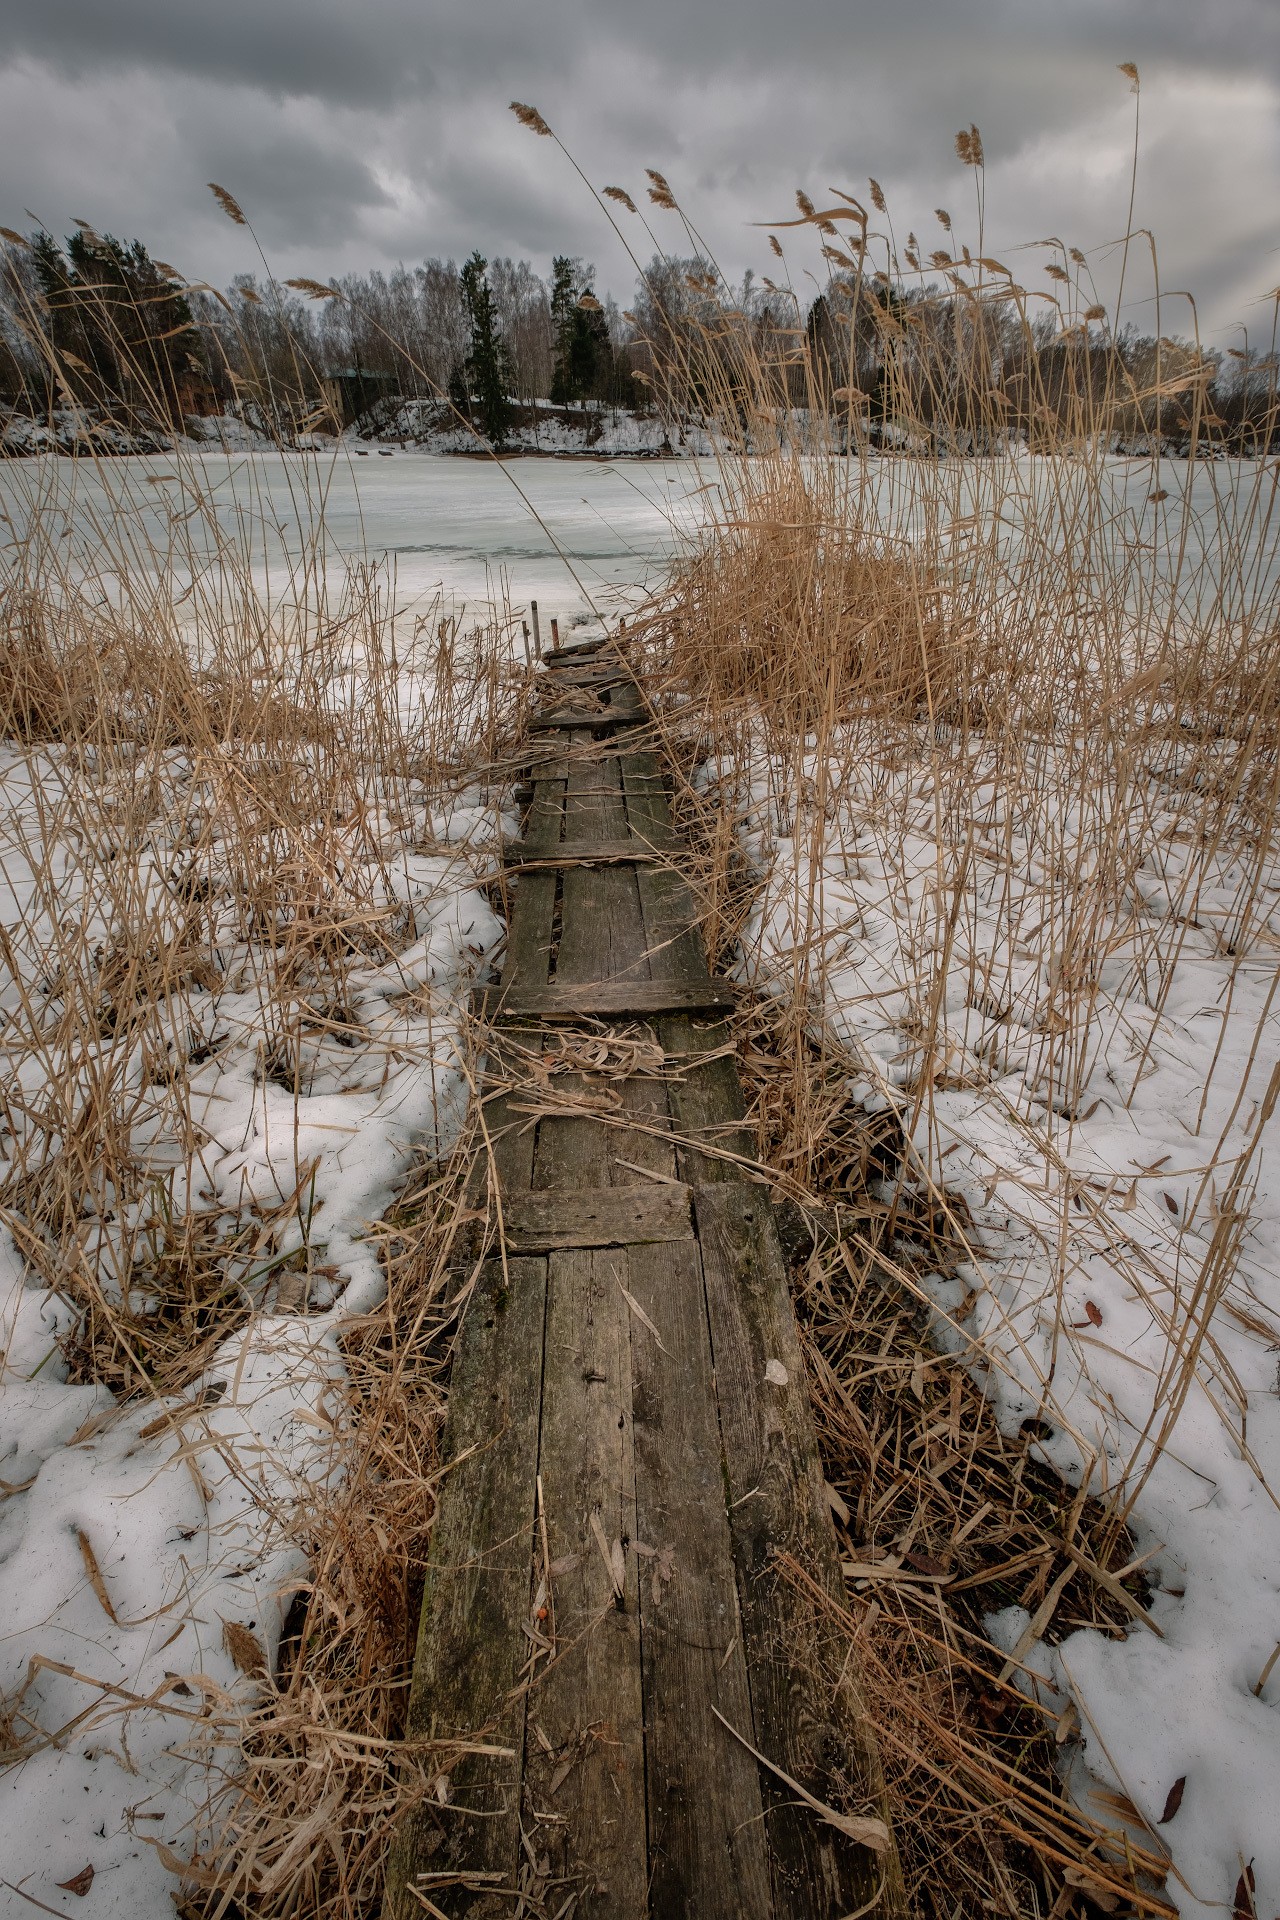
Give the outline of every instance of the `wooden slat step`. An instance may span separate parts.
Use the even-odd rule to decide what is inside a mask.
[[[601,1017],[648,1017],[670,1013],[730,1014],[737,1005],[733,988],[726,982],[708,978],[701,981],[616,980],[535,987],[515,984],[508,990],[499,985],[476,989],[472,996],[472,1009],[478,1018],[516,1020],[547,1019],[573,1020]]]
[[[569,687],[588,687],[624,683],[634,683],[634,676],[626,666],[614,663],[603,663],[597,661],[574,665],[566,665],[551,669],[551,678],[536,683],[539,689],[553,687],[558,690]]]
[[[685,1184],[650,1183],[628,1187],[534,1191],[506,1196],[503,1206],[503,1228],[508,1251],[520,1254],[578,1248],[641,1245],[692,1239],[691,1191]]]
[[[547,667],[555,667],[575,661],[585,659],[597,654],[613,643],[608,637],[597,637],[571,646],[549,649],[542,656],[542,666]]]
[[[639,840],[612,840],[565,842],[549,848],[532,845],[522,839],[505,843],[504,860],[508,867],[583,866],[626,863],[650,863],[662,857],[654,848]]]
[[[635,712],[607,709],[593,713],[575,711],[537,712],[531,715],[529,722],[530,729],[538,731],[595,728],[635,722]]]

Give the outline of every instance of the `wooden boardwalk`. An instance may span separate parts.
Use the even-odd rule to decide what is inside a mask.
[[[896,1856],[873,1826],[865,1845],[820,1810],[867,1817],[881,1812],[876,1749],[860,1712],[847,1641],[822,1602],[844,1596],[783,1262],[766,1189],[744,1177],[741,1092],[723,1018],[733,999],[726,983],[710,980],[656,757],[646,749],[638,691],[615,651],[550,655],[530,729],[531,784],[522,841],[507,856],[518,877],[502,982],[476,996],[487,1024],[486,1143],[474,1189],[503,1251],[481,1268],[456,1345],[440,1511],[434,1529],[409,1716],[409,1737],[444,1743],[442,1796],[405,1823],[389,1866],[386,1920],[426,1913],[558,1920],[783,1920],[903,1911]]]

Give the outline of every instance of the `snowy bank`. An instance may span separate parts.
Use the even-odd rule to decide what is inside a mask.
[[[130,1063],[132,1147],[151,1175],[146,1202],[82,1220],[80,1249],[52,1245],[10,1213],[0,1229],[0,1680],[8,1754],[0,1801],[0,1908],[161,1920],[212,1800],[236,1765],[238,1721],[275,1659],[292,1595],[308,1574],[297,1525],[343,1469],[343,1324],[377,1305],[384,1279],[366,1228],[385,1211],[416,1153],[447,1150],[469,1097],[462,1029],[467,994],[503,932],[475,881],[496,835],[515,826],[471,793],[441,813],[422,791],[408,809],[387,807],[353,834],[351,892],[383,909],[391,935],[374,963],[353,965],[342,1010],[317,1008],[285,1086],[271,1060],[280,1022],[268,946],[235,938],[230,910],[214,967],[192,989],[183,1012],[183,1058]],[[0,1044],[6,1088],[0,1170],[49,1164],[38,1139],[40,1072],[93,1078],[93,1046],[58,1026],[59,921],[78,918],[85,943],[102,952],[119,930],[86,862],[74,801],[83,766],[60,746],[0,750],[0,922],[13,968],[0,989]],[[141,1358],[124,1396],[86,1380],[86,1293],[126,1302],[146,1323],[147,1283],[130,1250],[180,1218],[203,1226],[236,1322],[179,1392],[140,1391]],[[138,912],[180,911],[182,847],[155,834],[144,863],[154,895]],[[190,1130],[185,1141],[163,1102],[180,1075]],[[23,1041],[44,1034],[43,1068]],[[178,787],[195,772],[175,761],[168,770]]]
[[[958,1205],[974,1256],[954,1277],[929,1281],[938,1345],[962,1358],[1009,1436],[1031,1426],[1034,1450],[1070,1484],[1123,1500],[1150,1591],[1147,1614],[1121,1641],[1081,1629],[1048,1646],[1017,1607],[987,1622],[1064,1735],[1064,1771],[1086,1811],[1095,1788],[1128,1797],[1149,1844],[1172,1854],[1168,1890],[1184,1917],[1226,1911],[1250,1861],[1259,1915],[1280,1907],[1280,1831],[1274,1813],[1280,1766],[1280,1269],[1280,1125],[1274,1118],[1280,1054],[1280,854],[1247,861],[1248,827],[1205,856],[1175,754],[1117,795],[1079,789],[1068,750],[1042,749],[1034,802],[995,776],[980,748],[942,784],[927,759],[849,751],[837,781],[809,755],[806,804],[780,814],[767,777],[754,779],[744,849],[766,881],[745,945],[745,969],[765,991],[788,989],[797,950],[818,941],[812,976],[822,1017],[854,1063],[850,1100],[898,1113],[921,1172]],[[1098,886],[1099,820],[1145,850],[1125,909],[1086,963],[1066,927]],[[932,992],[939,1013],[931,1041],[923,997]],[[1103,1824],[1114,1824],[1115,1800],[1096,1804]]]

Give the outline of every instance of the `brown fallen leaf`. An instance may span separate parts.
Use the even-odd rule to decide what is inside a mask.
[[[1163,1811],[1158,1824],[1166,1824],[1175,1817],[1182,1803],[1186,1782],[1186,1775],[1177,1778],[1168,1792]]]
[[[1090,1323],[1096,1327],[1100,1327],[1103,1323],[1103,1317],[1098,1305],[1088,1298],[1085,1302],[1085,1313]]]
[[[903,1557],[906,1563],[918,1571],[932,1577],[945,1577],[949,1570],[938,1561],[924,1552],[912,1550],[905,1553]]]
[[[266,1666],[265,1650],[256,1635],[242,1624],[233,1620],[224,1620],[222,1638],[224,1650],[228,1653],[238,1670],[245,1675],[253,1675],[265,1672]]]
[[[1121,1903],[1117,1896],[1091,1876],[1075,1867],[1069,1866],[1063,1870],[1063,1879],[1067,1885],[1085,1892],[1092,1903],[1103,1911],[1109,1913],[1118,1911]]]
[[[87,1896],[95,1876],[95,1870],[92,1863],[88,1863],[72,1878],[65,1882],[57,1883],[60,1889],[68,1891],[79,1897]]]
[[[1257,1911],[1254,1896],[1256,1889],[1256,1883],[1252,1859],[1241,1872],[1236,1886],[1233,1907],[1233,1920],[1257,1920]]]

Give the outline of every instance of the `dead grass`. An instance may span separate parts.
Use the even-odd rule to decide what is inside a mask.
[[[1016,950],[1042,980],[1025,1015],[1042,1053],[1045,1101],[1016,1114],[1066,1229],[1078,1191],[1066,1177],[1103,967],[1123,952],[1160,1010],[1178,953],[1229,853],[1241,876],[1219,928],[1224,951],[1245,952],[1263,920],[1259,883],[1280,814],[1280,630],[1270,552],[1272,475],[1235,461],[1195,472],[1208,503],[1124,496],[1084,414],[1045,419],[1034,464],[1009,449],[980,379],[913,422],[912,328],[886,312],[887,388],[902,406],[901,451],[873,459],[857,402],[842,423],[852,462],[822,461],[778,443],[779,368],[681,338],[726,436],[719,513],[635,638],[697,860],[709,947],[729,959],[749,934],[770,848],[796,848],[787,955],[739,1039],[761,1159],[838,1216],[838,1235],[796,1261],[795,1296],[849,1573],[848,1608],[835,1623],[856,1653],[878,1725],[904,1864],[920,1913],[943,1920],[1116,1909],[1165,1912],[1163,1847],[1130,1804],[1077,1806],[1058,1769],[1073,1724],[984,1633],[983,1615],[1021,1604],[1049,1644],[1077,1625],[1140,1632],[1145,1592],[1125,1524],[1129,1486],[1105,1503],[1071,1490],[1034,1458],[1035,1426],[1003,1435],[962,1353],[939,1352],[920,1280],[975,1257],[967,1211],[926,1151],[941,1094],[994,1075],[948,1012],[944,977],[962,949],[997,1050],[1010,1044]],[[262,1078],[298,1095],[316,1029],[348,1029],[351,973],[398,938],[375,887],[379,825],[504,751],[515,682],[503,677],[501,635],[464,635],[440,613],[408,639],[393,628],[377,578],[332,597],[322,540],[293,569],[286,594],[263,600],[252,550],[205,521],[218,564],[199,550],[200,485],[188,475],[192,511],[163,553],[130,553],[143,502],[123,497],[89,568],[72,567],[56,539],[57,498],[33,498],[36,523],[0,600],[0,733],[36,797],[5,828],[32,881],[3,953],[20,993],[2,1031],[0,1213],[34,1274],[63,1290],[81,1314],[68,1348],[76,1376],[133,1397],[187,1386],[213,1344],[271,1298],[300,1311],[325,1273],[307,1243],[280,1257],[306,1212],[307,1167],[275,1205],[213,1211],[191,1206],[204,1137],[189,1083],[209,1047],[211,994],[235,970],[262,991]],[[391,1821],[438,1773],[439,1757],[398,1744],[440,1452],[463,1149],[453,1169],[406,1197],[384,1232],[388,1300],[345,1334],[344,1480],[295,1518],[312,1566],[281,1655],[248,1721],[217,1719],[229,1777],[188,1873],[190,1914],[351,1919],[376,1912]],[[901,943],[910,1067],[879,1119],[849,1089],[866,1071],[823,1017],[835,969],[823,883],[854,806],[876,852],[899,862],[930,800],[935,870]],[[1247,1170],[1206,1141],[1206,1180],[1233,1196],[1210,1260],[1191,1285],[1131,1260],[1126,1275],[1168,1334],[1161,1438],[1213,1351],[1248,1216]],[[1189,850],[1158,931],[1137,924],[1133,903],[1173,830]],[[1003,898],[998,949],[978,939],[974,874]],[[1098,1230],[1123,1239],[1118,1191],[1095,1204]],[[964,435],[981,462],[939,458]],[[760,836],[760,865],[743,855],[740,825]],[[1010,293],[979,283],[973,309]]]
[[[1153,1019],[1133,1035],[1118,1108],[1132,1104],[1186,939],[1212,924],[1225,955],[1275,965],[1264,878],[1280,850],[1280,625],[1270,473],[1246,463],[1149,465],[1137,500],[1130,470],[1107,460],[1084,418],[1044,421],[1034,462],[1011,449],[987,397],[972,385],[916,423],[904,398],[897,453],[875,455],[855,431],[850,460],[812,458],[776,428],[784,375],[743,346],[727,373],[719,334],[680,345],[723,438],[709,526],[633,636],[694,858],[712,959],[751,970],[762,995],[738,1031],[739,1063],[752,1090],[757,1159],[779,1169],[779,1192],[807,1191],[831,1231],[792,1276],[824,1457],[836,1493],[850,1592],[839,1626],[858,1662],[880,1743],[913,1908],[928,1917],[1174,1911],[1168,1844],[1124,1794],[1100,1791],[1078,1765],[1078,1709],[1017,1663],[1084,1626],[1113,1636],[1154,1631],[1128,1519],[1190,1393],[1204,1384],[1233,1434],[1245,1417],[1216,1340],[1222,1316],[1256,1313],[1235,1275],[1258,1141],[1276,1095],[1267,1090],[1243,1148],[1204,1126],[1212,1089],[1235,1112],[1267,1051],[1262,1015],[1246,1059],[1215,1060],[1198,1095],[1202,1196],[1227,1194],[1209,1254],[1193,1280],[1177,1237],[1153,1254],[1127,1236],[1134,1184],[1119,1179],[1083,1196],[1073,1172],[1099,1045],[1094,1021],[1124,959]],[[983,1386],[999,1362],[966,1329],[985,1241],[944,1163],[950,1095],[996,1084],[1020,1158],[976,1160],[965,1191],[979,1198],[1017,1164],[1050,1214],[1037,1228],[1056,1342],[1083,1354],[1066,1300],[1078,1220],[1161,1330],[1165,1359],[1150,1429],[1123,1470],[1073,1485],[1050,1470],[1037,1444],[1062,1420],[1050,1381],[1019,1432],[1001,1431]],[[861,980],[850,974],[862,858],[897,880],[896,954],[867,986],[893,1002],[900,1049],[893,1076],[856,1041]],[[984,1618],[1018,1606],[1031,1618],[1013,1657],[992,1642]],[[985,456],[969,463],[938,456],[975,429]],[[935,1281],[959,1274],[959,1305],[940,1321]],[[1142,913],[1155,874],[1166,884],[1164,917]],[[1007,1077],[1029,1056],[1025,1092]]]
[[[983,1616],[1017,1605],[1031,1614],[1036,1638],[1053,1645],[1082,1625],[1121,1636],[1145,1615],[1146,1589],[1131,1541],[1102,1502],[1065,1485],[1034,1453],[1038,1422],[1006,1438],[973,1378],[969,1354],[938,1352],[923,1275],[955,1270],[969,1251],[927,1189],[901,1185],[904,1144],[895,1115],[865,1116],[849,1110],[845,1075],[790,1025],[785,1010],[759,1003],[747,1013],[738,1048],[761,1159],[784,1165],[795,1116],[791,1096],[795,1049],[805,1057],[817,1150],[818,1243],[808,1244],[801,1214],[789,1209],[784,1221],[812,1400],[848,1582],[847,1611],[834,1619],[855,1654],[880,1749],[911,1910],[932,1920],[995,1910],[1014,1916],[1069,1912],[1078,1892],[1104,1911],[1167,1913],[1164,1847],[1124,1796],[1095,1795],[1084,1814],[1064,1793],[1060,1757],[1079,1724],[1076,1711],[990,1642]]]
[[[28,516],[0,595],[0,882],[11,894],[0,936],[0,1215],[32,1278],[67,1308],[61,1351],[71,1382],[106,1385],[120,1404],[156,1403],[149,1439],[227,1338],[264,1315],[312,1313],[343,1279],[314,1230],[316,1161],[296,1145],[276,1191],[219,1194],[210,1181],[219,1060],[229,1047],[254,1056],[254,1087],[298,1109],[322,1060],[377,1081],[394,1065],[395,1037],[379,1042],[356,1012],[355,980],[404,951],[415,932],[387,877],[408,846],[433,848],[428,819],[506,750],[520,680],[504,625],[467,629],[441,605],[395,620],[376,568],[338,590],[319,515],[282,592],[264,585],[251,499],[240,501],[242,544],[229,543],[203,492],[199,465],[173,455],[193,510],[160,530],[129,469],[94,468],[109,508],[71,552],[58,537],[73,508],[61,464],[22,467],[13,481]],[[454,1189],[445,1173],[405,1199],[384,1237],[388,1301],[342,1333],[347,1382],[335,1436],[344,1471],[331,1487],[300,1487],[283,1532],[310,1560],[310,1583],[294,1604],[279,1662],[249,1711],[211,1686],[183,1726],[216,1789],[191,1857],[165,1856],[192,1891],[193,1911],[267,1915],[372,1912],[391,1813],[411,1791],[416,1760],[399,1743],[437,1459],[451,1311],[441,1295]],[[233,1621],[225,1647],[246,1679],[256,1682],[262,1647]],[[3,1727],[14,1758],[40,1742],[40,1729],[25,1716]],[[473,884],[477,860],[461,855],[459,885]]]
[[[348,1371],[343,1434],[346,1473],[332,1496],[298,1517],[298,1537],[307,1546],[311,1577],[294,1601],[278,1663],[253,1711],[234,1725],[235,1763],[190,1862],[173,1862],[191,1891],[182,1911],[193,1920],[252,1915],[257,1920],[328,1914],[376,1915],[392,1828],[447,1770],[451,1753],[405,1745],[404,1727],[427,1549],[439,1482],[449,1357],[468,1281],[469,1263],[458,1263],[465,1183],[475,1145],[468,1134],[445,1170],[418,1174],[384,1224],[380,1238],[389,1287],[381,1307],[344,1329],[341,1351]]]

